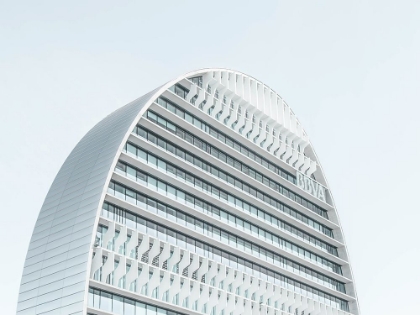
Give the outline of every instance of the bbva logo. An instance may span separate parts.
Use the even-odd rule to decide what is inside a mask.
[[[314,180],[300,172],[297,172],[297,185],[298,187],[314,196],[320,200],[324,202],[326,202],[326,195],[325,188],[320,184]]]

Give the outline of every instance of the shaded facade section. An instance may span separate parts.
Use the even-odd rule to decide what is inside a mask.
[[[29,247],[24,267],[19,295],[17,314],[83,314],[88,275],[92,237],[98,212],[107,182],[108,176],[113,166],[116,155],[127,132],[135,119],[154,91],[153,91],[119,109],[104,119],[88,132],[84,138],[78,143],[66,160],[56,177],[47,195],[36,223]]]

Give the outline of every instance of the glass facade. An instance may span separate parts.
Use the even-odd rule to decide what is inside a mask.
[[[183,190],[175,188],[177,187],[155,177],[142,172],[138,169],[128,167],[126,172],[136,172],[136,181],[142,185],[146,186],[151,189],[155,190],[164,195],[166,195],[187,204],[196,205],[195,196],[190,194]],[[281,238],[276,236],[275,239],[279,241],[274,244],[287,251],[290,251],[294,254],[304,259],[320,265],[329,270],[341,274],[341,266],[303,248]],[[200,190],[210,194],[217,198],[222,199],[220,192],[213,189],[209,190],[200,186]],[[230,203],[233,205],[237,204],[236,200],[232,199]],[[273,239],[270,232],[266,239]],[[129,189],[133,195],[136,191]],[[193,185],[196,185],[195,180],[194,182],[189,182]],[[229,200],[228,198],[224,200],[227,204]],[[200,204],[201,200],[197,198]],[[110,186],[112,188],[112,182]],[[262,231],[262,229],[256,229]]]
[[[288,198],[298,203],[328,220],[328,214],[326,210],[294,193],[290,190],[263,175],[254,169],[244,165],[242,162],[228,155],[224,152],[207,143],[203,140],[193,135],[189,132],[170,122],[161,116],[149,110],[146,115],[148,119],[158,124],[179,137],[205,151],[215,157],[232,166],[268,186]],[[206,125],[203,126],[205,132],[207,130]]]
[[[156,134],[141,127],[137,126],[134,132],[141,137],[158,146],[164,150],[200,168],[204,171],[218,177],[218,178],[255,197],[264,200],[264,195],[260,194],[257,194],[257,190],[250,185],[246,184],[227,173],[222,171],[185,150],[182,149],[161,137],[157,136]],[[270,205],[275,206],[277,210],[280,210],[328,236],[333,238],[333,233],[331,229],[320,223],[304,215],[292,208],[280,202],[278,202],[273,199],[268,200],[268,197],[265,201],[271,201]],[[135,155],[138,149],[133,143],[126,143],[125,152]]]
[[[228,252],[207,244],[190,236],[132,213],[126,210],[108,203],[104,205],[102,213],[103,217],[122,223],[145,234],[193,252],[230,267],[243,271],[260,279],[266,280],[290,290],[330,305],[342,305],[343,308],[347,307],[345,301],[328,294],[275,272],[249,260],[237,256]],[[270,262],[287,270],[300,274],[307,273],[308,277],[318,283],[322,283],[331,288],[337,283],[336,290],[343,289],[341,284],[333,279],[328,280],[326,276],[319,280],[316,272],[304,267],[283,259],[279,256],[273,255]],[[227,244],[233,245],[233,242],[229,244],[229,237],[224,234],[218,228],[212,228],[205,234]],[[266,254],[264,251],[258,252],[259,248],[250,246],[249,250],[244,248],[244,252],[250,253],[256,257]],[[101,228],[98,230],[99,244],[103,234],[106,229]]]
[[[263,220],[292,234],[335,256],[338,256],[336,247],[330,245],[282,221],[280,221],[266,212],[244,201],[239,202],[227,192],[218,189],[213,185],[205,181],[200,179],[178,167],[130,143],[126,143],[125,152],[130,155],[135,157],[143,162],[155,167],[164,172],[176,177],[178,179],[194,186],[198,184],[201,190],[211,194],[215,194],[219,190],[219,197],[223,196],[222,200],[227,201],[241,210],[246,212],[255,214]],[[221,180],[234,186],[243,191],[252,195],[249,191],[244,190],[244,184],[242,182],[234,180],[231,182],[229,179],[230,175],[224,173],[225,177],[216,169],[210,167],[205,167],[205,162],[201,162],[199,167],[204,171],[209,173]],[[178,156],[182,155],[188,161],[187,153],[176,150]],[[121,169],[126,167],[120,163]],[[162,146],[166,143],[160,143]]]
[[[143,195],[135,191],[129,189],[118,183],[112,183],[110,187],[110,192],[117,197],[139,206],[142,208],[169,219],[201,234],[209,236],[213,239],[217,240],[232,247],[255,256],[260,259],[287,269],[287,266],[292,266],[298,270],[300,275],[309,279],[324,283],[326,286],[345,293],[344,284],[331,278],[325,276],[319,273],[293,261],[235,235],[206,222],[195,218],[175,208],[166,205],[152,198],[147,198]],[[268,234],[261,230],[257,229],[246,222],[229,217],[220,220],[226,223],[252,235],[286,251],[294,254],[302,258],[311,257],[311,253],[301,251],[296,246],[291,244],[287,245],[279,238],[275,236],[268,238]],[[123,222],[128,226],[138,229],[134,220]],[[197,205],[194,201],[190,206]],[[185,200],[178,199],[181,203]],[[194,208],[198,209],[199,205]],[[321,263],[317,263],[322,267]],[[316,258],[314,255],[314,262]]]
[[[97,289],[91,287],[89,288],[88,301],[88,306],[92,308],[115,314],[122,315],[185,315],[182,313],[174,312],[174,311],[158,307],[128,298],[121,295]],[[90,313],[88,314],[97,315],[94,313]]]

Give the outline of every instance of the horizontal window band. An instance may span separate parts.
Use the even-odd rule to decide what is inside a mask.
[[[239,209],[243,211],[248,210],[249,213],[256,213],[258,217],[272,225],[285,231],[331,254],[338,257],[337,247],[331,245],[314,237],[306,232],[298,229],[288,223],[277,218],[258,208],[241,201],[242,207]],[[196,176],[189,173],[169,162],[131,143],[127,143],[124,150],[128,155],[135,155],[136,158],[146,163],[150,163],[154,166],[186,181],[188,177],[188,182],[193,181]],[[185,161],[190,163],[225,182],[234,186],[238,189],[243,190],[236,184],[235,179],[228,174],[224,173],[226,177],[222,178],[217,168],[198,158],[186,151],[174,145],[172,149],[166,151],[177,156]],[[158,141],[160,149],[165,149],[173,145],[158,136]],[[208,188],[207,190],[211,191],[214,185],[200,179],[200,185],[202,181],[204,183],[199,187],[201,188],[205,187],[202,185],[206,184]],[[229,200],[228,195],[229,195],[226,191],[226,197],[222,200]],[[232,177],[233,183],[228,179]],[[222,190],[219,189],[221,194]]]

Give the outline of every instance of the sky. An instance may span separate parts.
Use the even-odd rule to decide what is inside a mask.
[[[415,201],[419,193],[420,129],[418,119],[420,115],[420,1],[359,0],[351,1],[314,0],[300,1],[66,1],[0,1],[0,155],[1,177],[0,186],[2,227],[0,231],[1,261],[0,302],[2,314],[14,314],[25,256],[36,219],[50,185],[62,164],[75,145],[94,124],[116,109],[170,80],[192,70],[208,67],[222,67],[241,71],[262,81],[280,94],[291,107],[305,128],[321,161],[335,199],[351,259],[362,314],[417,314],[420,289],[419,202]]]

